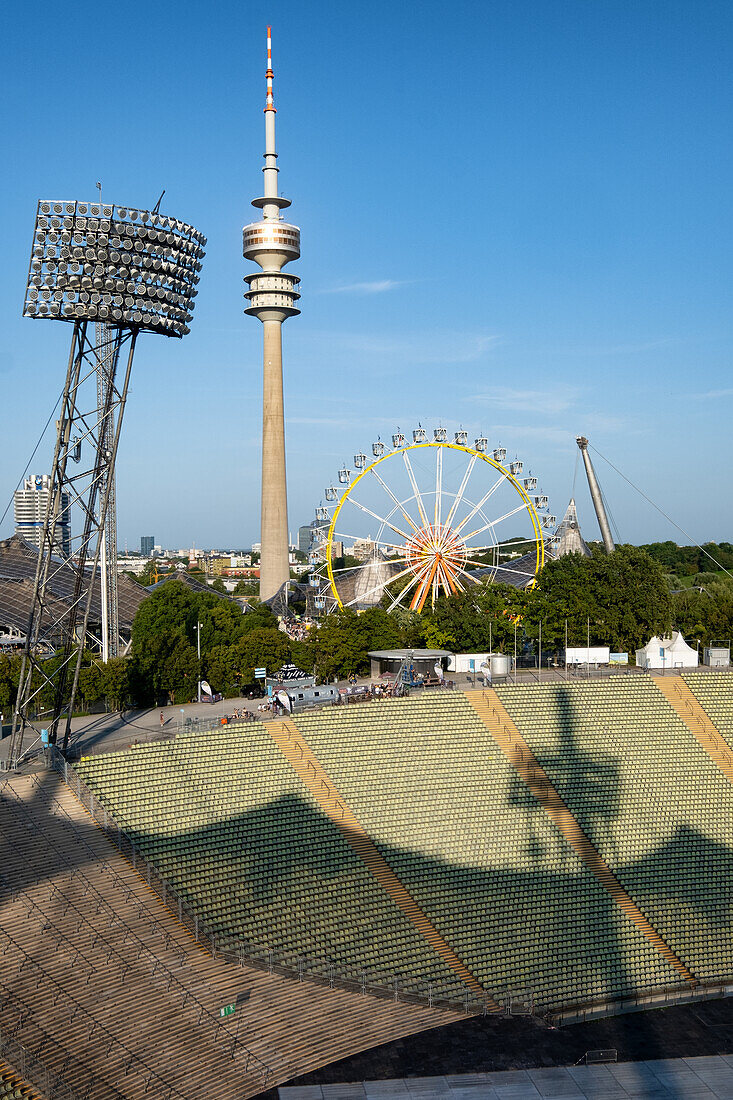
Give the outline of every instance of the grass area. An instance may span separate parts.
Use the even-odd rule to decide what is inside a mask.
[[[690,589],[694,587],[703,587],[713,581],[723,581],[727,578],[730,578],[730,573],[725,570],[720,570],[708,572],[685,575],[672,574],[668,575],[668,580],[672,589]]]

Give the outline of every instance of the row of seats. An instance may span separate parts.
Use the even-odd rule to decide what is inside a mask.
[[[218,937],[221,947],[236,949],[242,942],[259,954],[271,950],[274,960],[295,969],[304,957],[315,970],[327,973],[329,959],[337,973],[356,980],[367,970],[369,981],[392,984],[396,975],[403,990],[423,993],[430,982],[436,995],[461,996],[460,981],[383,890],[334,825],[321,811],[260,723],[247,723],[205,733],[180,734],[175,741],[135,746],[130,751],[83,758],[78,767],[80,774],[150,861]]]
[[[463,694],[424,697],[368,703],[357,709],[296,716],[294,722],[384,856],[457,955],[490,991],[531,991],[538,1006],[632,994],[639,990],[679,982],[678,974],[627,919],[566,842],[523,783]]]
[[[733,788],[651,679],[628,678],[591,684],[557,684],[498,688],[498,696],[562,798],[634,901],[681,960],[702,981],[720,981],[733,976],[733,899],[727,886],[733,873]]]

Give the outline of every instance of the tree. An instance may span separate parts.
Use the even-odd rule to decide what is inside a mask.
[[[199,664],[196,651],[189,643],[180,629],[166,628],[150,639],[144,651],[133,654],[131,670],[131,679],[140,702],[156,703],[161,696],[168,695],[175,702],[187,702],[196,694],[199,675]]]
[[[129,662],[127,658],[119,657],[109,659],[107,663],[100,667],[102,694],[106,696],[113,710],[122,710],[129,701]]]
[[[7,716],[11,708],[15,705],[20,673],[21,657],[15,654],[11,655],[0,654],[0,711]]]
[[[537,638],[542,623],[543,648],[561,649],[564,645],[566,626],[570,646],[584,644],[590,627],[591,644],[609,644],[612,650],[632,651],[645,644],[653,634],[666,633],[671,627],[671,599],[661,566],[640,548],[621,545],[610,555],[597,548],[590,559],[575,553],[547,563],[540,575],[538,589],[524,594],[523,628],[533,638]]]
[[[255,627],[244,636],[237,651],[241,653],[242,665],[247,674],[246,679],[250,682],[254,677],[254,668],[259,667],[264,667],[270,675],[278,671],[284,662],[289,661],[291,652],[290,641],[287,635],[278,629],[270,627]]]
[[[183,630],[190,619],[194,621],[196,601],[192,591],[178,579],[172,579],[164,584],[140,604],[134,619],[132,630],[132,655],[141,655],[154,639],[163,632],[173,630]]]

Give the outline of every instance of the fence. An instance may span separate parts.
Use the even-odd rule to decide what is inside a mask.
[[[82,1100],[79,1095],[66,1085],[61,1075],[54,1073],[34,1054],[16,1039],[12,1031],[0,1023],[0,1055],[27,1084],[42,1094],[45,1100]]]

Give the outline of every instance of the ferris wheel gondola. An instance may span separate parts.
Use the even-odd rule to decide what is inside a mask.
[[[338,472],[338,487],[331,485],[324,491],[327,504],[316,509],[321,526],[320,564],[311,575],[319,606],[361,608],[378,603],[387,594],[385,605],[391,610],[401,606],[420,612],[441,595],[456,594],[480,580],[501,581],[523,587],[533,586],[544,562],[545,532],[554,522],[545,495],[537,492],[537,477],[524,474],[523,462],[516,458],[506,465],[506,449],[500,446],[489,452],[487,437],[479,436],[472,447],[462,428],[449,440],[446,427],[435,428],[431,436],[420,426],[411,433],[412,443],[399,428],[392,436],[391,450],[379,439],[371,445],[371,461],[362,450],[353,455],[353,469],[345,462]],[[347,546],[359,561],[344,561]]]

